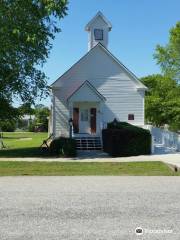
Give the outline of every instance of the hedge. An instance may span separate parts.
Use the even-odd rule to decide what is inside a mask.
[[[77,156],[76,155],[76,143],[75,139],[68,138],[62,137],[60,137],[55,139],[51,142],[49,150],[50,150],[50,154],[56,156],[73,157]]]
[[[103,150],[108,153],[112,156],[117,157],[126,156],[147,155],[151,153],[151,135],[149,131],[124,122],[119,122],[115,121],[108,124],[107,129],[102,130],[103,146]]]

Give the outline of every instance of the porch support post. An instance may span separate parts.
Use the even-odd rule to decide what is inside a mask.
[[[69,137],[72,138],[73,136],[73,120],[72,122],[73,118],[73,103],[71,102],[69,102]]]

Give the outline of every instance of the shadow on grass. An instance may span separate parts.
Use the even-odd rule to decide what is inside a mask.
[[[23,157],[47,157],[49,154],[48,150],[44,149],[40,149],[39,147],[34,147],[30,148],[26,148],[10,149],[6,149],[0,150],[0,158],[4,158],[8,157],[12,158]]]

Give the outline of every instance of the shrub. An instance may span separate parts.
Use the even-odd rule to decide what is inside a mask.
[[[50,147],[50,153],[51,155],[60,156],[71,157],[75,157],[76,155],[76,143],[75,139],[68,138],[62,137],[60,137],[55,139],[51,142]]]
[[[146,155],[151,153],[151,135],[149,131],[132,125],[124,122],[112,122],[108,124],[107,129],[102,130],[103,143],[103,147],[104,151],[108,153],[112,156],[118,157],[119,156],[129,156],[142,155]]]
[[[4,121],[0,122],[0,129],[5,132],[14,132],[16,128],[16,124],[15,121]]]

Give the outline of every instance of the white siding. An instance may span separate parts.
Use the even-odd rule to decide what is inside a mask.
[[[81,88],[77,91],[70,97],[69,101],[74,102],[74,101],[79,102],[81,101],[82,102],[86,101],[91,102],[97,102],[101,101],[100,97],[95,93],[93,91],[87,84],[83,84]]]
[[[109,78],[115,77],[124,80],[129,79],[130,81],[130,78],[127,73],[125,73],[124,69],[104,51],[103,52],[102,47],[98,46],[94,47],[89,53],[78,62],[68,71],[61,77],[59,81],[57,81],[52,85],[55,87],[71,87],[72,82],[84,82],[85,80],[89,80],[92,78],[104,78],[111,77]]]
[[[54,97],[54,129],[55,137],[64,136],[69,136],[69,127],[68,123],[69,117],[69,111],[67,107],[67,102],[62,99],[61,96],[61,91],[55,90],[53,91]]]
[[[67,134],[68,130],[67,124],[69,116],[68,117],[67,103],[66,105],[67,99],[73,92],[79,86],[87,79],[106,99],[102,106],[103,112],[103,119],[104,123],[111,121],[115,118],[121,121],[128,121],[128,114],[134,114],[135,120],[129,122],[136,125],[144,125],[144,90],[138,91],[137,87],[142,85],[133,77],[121,66],[110,56],[109,56],[107,52],[103,50],[101,46],[98,45],[90,51],[88,55],[83,58],[68,71],[57,81],[53,85],[53,87],[59,87],[60,91],[55,94],[55,102],[56,114],[55,118],[56,126],[56,134],[63,133]]]
[[[109,28],[108,26],[103,20],[100,16],[98,16],[91,26],[89,33],[89,36],[88,41],[89,39],[88,46],[88,50],[89,50],[95,46],[100,42],[107,48],[108,46],[108,36]],[[94,29],[102,29],[103,31],[103,39],[102,41],[96,40],[95,41],[94,33]]]
[[[134,114],[135,118],[135,120],[129,121],[131,123],[137,125],[143,125],[144,123],[144,107],[143,105],[144,93],[140,92],[137,91],[132,83],[132,81],[120,81],[117,79],[97,79],[99,80],[93,82],[95,86],[96,86],[98,90],[106,99],[106,100],[103,107],[103,118],[105,123],[111,121],[115,118],[116,118],[121,121],[128,121],[128,114]],[[101,82],[105,82],[102,85]]]

